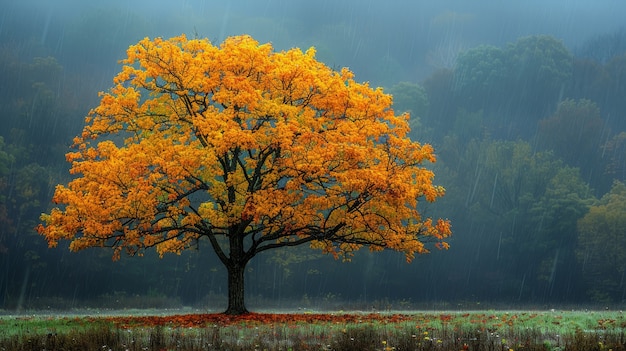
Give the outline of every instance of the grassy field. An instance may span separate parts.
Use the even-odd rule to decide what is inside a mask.
[[[238,317],[197,313],[185,314],[151,313],[146,315],[136,311],[132,313],[101,315],[7,315],[0,317],[0,350],[81,350],[123,351],[130,350],[280,350],[284,351],[309,350],[490,350],[614,350],[626,350],[626,319],[621,311],[502,311],[347,313],[340,311],[333,313],[254,313]]]

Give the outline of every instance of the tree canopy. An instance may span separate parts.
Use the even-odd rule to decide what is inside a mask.
[[[484,110],[486,126],[494,132],[505,133],[511,136],[528,138],[533,135],[535,121],[549,115],[563,97],[563,92],[572,75],[572,56],[562,42],[550,36],[538,35],[523,37],[503,48],[487,45],[478,46],[459,54],[453,73],[453,82],[450,93],[459,105],[470,112]],[[527,118],[534,118],[533,123],[528,123]],[[456,113],[455,109],[449,112]]]
[[[395,116],[390,95],[355,81],[349,69],[334,71],[315,59],[315,49],[274,52],[271,44],[260,44],[247,35],[228,38],[218,48],[205,39],[188,39],[182,36],[169,39],[144,39],[129,48],[123,67],[110,91],[101,94],[101,103],[88,114],[82,134],[74,139],[74,151],[66,154],[75,178],[66,185],[58,185],[52,200],[60,206],[43,215],[38,230],[53,248],[62,239],[71,240],[70,249],[75,251],[91,247],[112,247],[114,260],[124,251],[132,255],[154,246],[161,255],[194,247],[205,237],[228,271],[230,302],[226,313],[244,313],[243,272],[248,261],[261,251],[307,243],[337,257],[349,255],[365,245],[374,251],[390,249],[404,253],[408,262],[417,254],[428,252],[425,242],[434,241],[438,247],[447,247],[446,238],[452,234],[448,220],[424,218],[417,207],[425,200],[431,203],[444,194],[444,188],[433,184],[434,173],[422,164],[435,161],[433,148],[408,139],[408,114]]]
[[[592,175],[597,178],[604,175],[596,170],[602,169],[602,158],[596,156],[608,134],[607,128],[604,121],[601,117],[600,111],[596,104],[590,100],[584,99],[578,100],[566,99],[558,105],[557,110],[548,118],[539,121],[537,135],[537,146],[541,148],[551,150],[569,165],[580,167],[584,175]]]
[[[626,187],[623,182],[615,181],[610,191],[603,196],[598,203],[591,207],[588,213],[577,222],[579,248],[578,246],[577,256],[582,265],[582,275],[588,285],[588,292],[594,300],[603,302],[622,301],[626,293],[623,281],[626,271],[626,238],[623,231],[626,226]]]

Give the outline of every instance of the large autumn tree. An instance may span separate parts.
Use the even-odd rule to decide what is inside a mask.
[[[256,254],[267,250],[306,244],[338,257],[348,255],[366,245],[371,250],[391,249],[404,253],[409,261],[417,254],[428,252],[427,241],[447,248],[446,238],[451,234],[449,221],[422,217],[417,207],[424,200],[431,202],[444,194],[444,188],[432,184],[434,174],[422,164],[435,161],[432,147],[409,140],[408,115],[394,115],[391,96],[354,81],[350,70],[334,71],[315,59],[315,49],[274,52],[271,44],[260,44],[247,35],[228,38],[218,48],[207,40],[182,37],[146,39],[130,47],[122,69],[109,92],[102,93],[100,105],[89,113],[82,134],[74,139],[74,151],[66,154],[75,178],[66,186],[58,185],[52,201],[61,206],[44,215],[38,230],[53,248],[62,239],[70,240],[71,251],[92,247],[111,247],[117,260],[122,252],[137,254],[154,246],[160,255],[196,246],[198,239],[206,238],[228,272],[228,314],[247,313],[244,301],[244,268]]]

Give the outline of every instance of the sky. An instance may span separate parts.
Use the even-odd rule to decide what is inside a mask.
[[[137,0],[133,1],[114,0],[105,2],[69,0],[32,0],[14,1],[2,0],[0,22],[0,36],[11,30],[6,24],[19,17],[24,28],[41,32],[41,41],[55,41],[59,51],[69,45],[67,39],[75,31],[93,35],[95,41],[104,36],[118,42],[120,48],[125,48],[145,36],[171,37],[183,33],[205,37],[218,42],[231,35],[250,34],[261,42],[271,41],[277,49],[318,47],[318,57],[329,65],[352,66],[359,70],[358,61],[379,56],[378,64],[385,64],[385,58],[394,58],[393,64],[404,66],[412,62],[420,62],[422,68],[403,74],[411,74],[410,80],[421,80],[438,66],[450,66],[459,51],[482,44],[501,46],[522,36],[538,34],[550,34],[560,39],[573,50],[595,36],[612,32],[626,26],[626,2],[618,0],[545,0],[505,1],[499,0],[445,0],[441,1],[407,0],[378,1],[368,0],[311,1],[291,0],[251,0],[229,1],[200,0],[164,1]],[[92,22],[91,33],[78,26],[82,21],[94,22],[94,18],[104,22],[99,26]],[[123,56],[123,49],[118,49],[118,56]],[[366,76],[369,70],[360,68]]]

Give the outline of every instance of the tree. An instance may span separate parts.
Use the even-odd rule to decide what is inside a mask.
[[[591,207],[586,215],[578,221],[578,244],[577,257],[582,265],[582,275],[589,287],[588,293],[596,301],[600,302],[623,301],[626,295],[626,287],[624,280],[626,273],[626,238],[623,231],[626,226],[626,186],[619,181],[615,181],[609,193],[605,194],[598,203]]]
[[[598,107],[593,101],[585,99],[577,100],[566,99],[560,103],[555,113],[548,118],[539,121],[537,141],[539,147],[553,150],[557,156],[561,158],[570,165],[585,168],[585,170],[597,168],[597,164],[591,161],[600,159],[600,144],[606,132],[606,128]]]
[[[46,263],[37,251],[44,249],[44,244],[32,229],[37,225],[37,218],[46,207],[50,179],[52,175],[50,170],[33,161],[33,153],[31,149],[9,143],[5,143],[4,138],[0,135],[0,264],[3,268],[0,274],[0,302],[5,306],[13,305],[17,310],[22,307],[21,303],[27,301],[30,294],[38,292],[35,281],[43,285],[41,280],[37,280],[37,276],[45,271]]]
[[[572,66],[572,76],[567,90],[564,95],[576,100],[581,99],[588,99],[595,102],[598,102],[600,106],[604,105],[607,99],[609,88],[612,86],[611,81],[605,66],[593,60],[587,59],[574,58]]]
[[[394,103],[394,109],[398,111],[407,112],[411,113],[413,119],[416,117],[423,118],[428,112],[429,104],[428,97],[424,88],[417,84],[409,82],[400,82],[390,87],[389,92],[393,95]]]
[[[576,221],[585,214],[593,198],[592,192],[580,176],[578,169],[567,166],[551,152],[534,150],[531,144],[525,141],[501,141],[489,139],[474,139],[466,143],[454,137],[447,137],[439,150],[439,161],[436,167],[445,167],[437,174],[444,175],[449,194],[435,205],[446,213],[464,234],[456,238],[452,250],[454,254],[444,257],[447,262],[446,272],[456,272],[459,276],[449,279],[469,296],[473,294],[485,298],[505,298],[529,301],[545,300],[560,301],[575,299],[576,271],[574,250]]]
[[[419,131],[421,136],[424,136],[425,132],[423,127],[421,121],[428,113],[429,104],[428,97],[424,88],[417,84],[408,82],[399,82],[391,87],[388,91],[393,97],[393,102],[394,110],[400,112],[408,112],[411,116],[410,126],[413,133]]]
[[[610,139],[602,146],[605,157],[607,160],[607,164],[605,170],[606,174],[614,179],[622,182],[626,182],[626,132],[621,132]]]
[[[420,119],[432,128],[434,140],[442,140],[450,125],[454,124],[457,111],[459,107],[458,101],[455,97],[454,90],[455,82],[454,71],[447,69],[441,69],[436,71],[428,78],[424,81],[423,85],[427,95],[429,104],[428,113]]]
[[[626,28],[621,28],[612,32],[604,33],[596,36],[585,41],[577,52],[577,55],[583,58],[590,59],[600,63],[606,63],[615,57],[623,54],[626,50]]]
[[[572,56],[563,43],[550,36],[541,35],[521,38],[502,49],[497,47],[484,45],[467,50],[459,55],[454,70],[454,82],[453,89],[457,103],[469,112],[484,111],[485,126],[492,133],[505,134],[507,138],[530,137],[535,132],[534,123],[529,123],[529,118],[536,121],[553,111],[562,96],[564,90],[572,75]]]
[[[507,57],[509,72],[510,96],[511,104],[517,112],[540,118],[554,109],[559,101],[561,95],[572,74],[572,55],[562,42],[553,37],[545,35],[535,35],[521,38],[507,46],[505,53]]]
[[[565,166],[557,167],[552,166],[552,176],[545,188],[544,192],[540,197],[532,199],[532,203],[528,209],[529,217],[521,226],[520,230],[528,233],[523,242],[519,244],[521,253],[535,258],[534,262],[537,267],[537,285],[538,294],[543,289],[544,296],[550,296],[562,300],[577,298],[576,293],[581,284],[579,277],[580,270],[577,265],[575,253],[576,245],[576,222],[584,216],[595,199],[591,188],[582,180],[578,169]]]
[[[375,251],[390,249],[404,253],[408,262],[417,254],[428,252],[427,242],[447,248],[446,238],[451,234],[449,221],[422,217],[417,208],[423,198],[431,203],[444,194],[444,188],[432,184],[434,173],[422,165],[427,161],[434,162],[433,148],[408,139],[408,115],[394,116],[389,95],[354,81],[350,70],[334,71],[315,59],[315,49],[274,52],[270,44],[261,45],[249,36],[228,37],[218,48],[205,39],[189,40],[184,35],[167,40],[147,38],[129,48],[122,71],[114,78],[114,88],[102,95],[101,104],[89,113],[82,135],[74,139],[75,151],[66,154],[75,178],[66,186],[58,185],[52,201],[62,206],[43,216],[38,230],[53,248],[62,239],[70,240],[71,251],[94,247],[111,247],[117,260],[123,250],[132,256],[154,246],[160,255],[198,246],[199,239],[206,238],[228,272],[228,314],[247,313],[244,301],[244,268],[256,254],[267,250],[306,244],[337,257],[346,257],[363,246]]]
[[[626,93],[626,53],[615,57],[608,62],[605,67],[606,73],[609,78],[605,95],[604,110],[606,114],[614,119],[613,123],[616,130],[626,130],[626,123],[623,118],[620,118],[626,110],[626,103],[624,97]]]
[[[458,98],[463,102],[463,106],[473,112],[474,111],[490,107],[501,102],[503,95],[506,91],[504,82],[505,82],[510,67],[507,67],[507,62],[504,50],[490,45],[481,45],[461,53],[458,57],[454,72],[456,84],[454,88]]]
[[[11,166],[15,161],[14,157],[11,153],[6,151],[4,139],[1,135],[0,138],[0,255],[1,255],[7,252],[8,238],[11,231],[13,231],[12,226],[12,221],[8,214],[7,201],[8,203],[7,189],[9,185]]]

